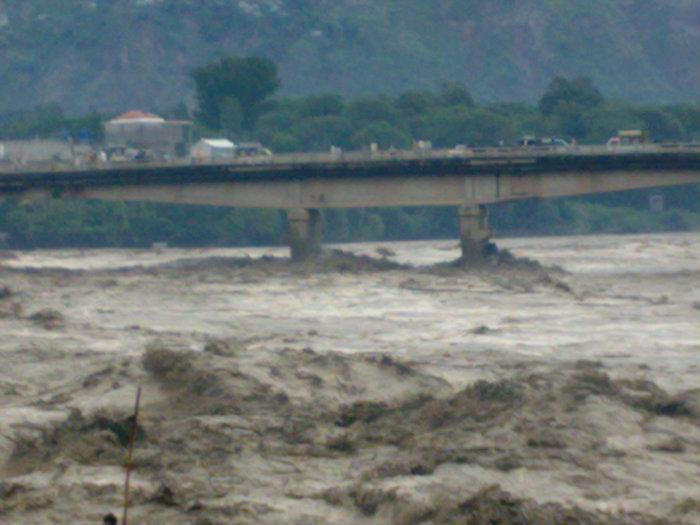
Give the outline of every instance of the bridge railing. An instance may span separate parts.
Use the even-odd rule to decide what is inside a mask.
[[[245,157],[222,161],[200,161],[192,159],[182,159],[166,162],[128,162],[102,161],[86,163],[47,162],[24,164],[14,164],[0,161],[0,174],[23,174],[37,172],[65,172],[94,171],[116,169],[152,169],[191,166],[225,166],[238,167],[269,165],[277,166],[286,165],[317,165],[352,164],[370,162],[381,162],[462,159],[466,160],[483,159],[530,159],[549,156],[630,155],[662,153],[700,153],[700,143],[662,143],[628,146],[591,146],[587,145],[563,146],[493,147],[480,147],[441,149],[385,150],[372,150],[320,152],[278,154],[267,157]]]

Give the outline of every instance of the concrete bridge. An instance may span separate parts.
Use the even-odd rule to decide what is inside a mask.
[[[289,223],[289,242],[293,259],[304,260],[320,252],[322,231],[321,210],[331,208],[414,206],[455,206],[459,209],[462,253],[465,260],[481,256],[489,236],[485,204],[535,198],[548,198],[700,183],[700,144],[684,145],[658,145],[612,150],[603,147],[553,148],[498,148],[451,151],[362,153],[275,156],[271,159],[207,164],[178,163],[160,164],[101,165],[78,167],[47,166],[41,169],[15,168],[0,170],[0,197],[34,198],[70,198],[283,209],[287,211]]]

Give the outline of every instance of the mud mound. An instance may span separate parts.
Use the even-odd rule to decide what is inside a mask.
[[[43,509],[47,509],[55,504],[55,496],[47,491],[38,491],[29,486],[19,482],[7,481],[9,482],[0,482],[0,517],[8,515],[13,512],[24,513],[30,512],[34,513]]]
[[[412,266],[394,262],[384,256],[378,257],[359,255],[336,249],[324,250],[320,257],[300,263],[284,257],[263,256],[259,257],[226,257],[220,256],[183,258],[157,264],[124,266],[104,269],[78,269],[57,267],[41,268],[26,267],[16,268],[3,268],[2,271],[10,275],[17,274],[48,277],[66,282],[84,275],[93,275],[108,278],[98,285],[106,288],[114,286],[114,281],[108,279],[112,276],[161,276],[170,278],[195,273],[217,274],[222,276],[241,275],[263,276],[276,275],[305,275],[311,273],[345,273],[358,274],[405,269],[412,269]]]
[[[516,256],[510,250],[498,248],[495,243],[489,242],[484,251],[482,257],[465,259],[461,257],[451,262],[436,264],[436,268],[478,269],[498,268],[505,269],[515,269],[536,272],[548,270],[555,270],[563,273],[562,268],[548,268],[542,265],[537,261],[529,258]]]
[[[332,489],[322,494],[321,498],[331,505],[352,505],[366,518],[381,517],[382,521],[398,525],[417,525],[421,524],[442,525],[563,525],[567,524],[586,525],[669,525],[673,522],[637,513],[610,513],[585,510],[575,506],[568,507],[557,503],[539,504],[529,499],[518,498],[503,490],[497,485],[485,487],[469,497],[462,499],[445,488],[429,498],[423,498],[393,489],[384,489],[374,486],[357,484],[345,490]]]
[[[157,441],[161,460],[171,466],[188,463],[190,457],[209,458],[212,462],[211,468],[220,468],[220,462],[230,455],[264,451],[288,458],[342,457],[356,452],[354,439],[344,435],[342,424],[349,426],[359,418],[367,420],[372,409],[378,417],[395,406],[400,406],[429,392],[445,395],[452,390],[445,381],[416,371],[409,365],[383,355],[346,355],[338,353],[317,353],[312,350],[250,350],[222,341],[208,343],[203,352],[173,349],[161,343],[152,343],[145,351],[142,362],[145,369],[167,395],[168,404],[157,411],[164,419],[147,424],[146,429],[153,435],[164,436]],[[369,407],[360,415],[362,405]]]
[[[48,330],[54,330],[62,328],[65,323],[65,318],[61,312],[53,309],[42,309],[30,315],[28,319]]]
[[[577,296],[577,292],[561,277],[568,275],[566,271],[559,267],[553,266],[544,266],[535,260],[516,256],[509,251],[499,249],[494,246],[484,258],[466,260],[460,259],[427,267],[421,268],[420,272],[447,277],[461,274],[465,272],[477,275],[499,288],[520,293],[530,293],[539,288],[548,288],[560,293]]]
[[[567,273],[560,268],[545,267],[530,259],[515,256],[507,250],[496,249],[495,244],[487,256],[481,259],[465,261],[461,259],[449,262],[426,266],[416,266],[396,262],[389,258],[393,252],[379,248],[378,256],[360,255],[337,249],[327,249],[317,258],[301,263],[292,261],[288,258],[268,256],[253,257],[224,257],[220,256],[184,258],[152,265],[140,265],[103,269],[39,268],[6,268],[6,273],[48,277],[64,284],[74,282],[85,275],[104,278],[96,285],[102,288],[114,287],[117,283],[113,276],[128,276],[135,277],[143,275],[170,278],[178,278],[200,274],[230,278],[240,277],[257,279],[272,276],[303,275],[333,273],[360,274],[397,271],[410,271],[445,276],[460,274],[466,271],[492,277],[507,289],[528,290],[538,285],[546,285],[565,292],[571,292],[570,287],[557,276]]]
[[[349,405],[338,412],[336,425],[345,429],[346,450],[357,450],[368,446],[387,445],[399,448],[393,459],[378,464],[364,472],[365,479],[432,473],[438,465],[445,463],[466,463],[506,472],[520,467],[537,468],[552,460],[593,468],[598,459],[609,455],[633,453],[630,448],[620,449],[613,443],[625,441],[627,435],[643,435],[638,452],[649,451],[687,453],[686,440],[674,434],[670,423],[659,424],[669,429],[661,435],[651,432],[645,436],[645,422],[658,418],[677,418],[680,425],[695,425],[700,438],[700,393],[694,390],[672,396],[650,381],[622,379],[614,380],[598,368],[578,363],[565,370],[544,374],[520,374],[510,379],[494,382],[480,381],[449,397],[422,396],[398,405],[366,402]]]
[[[195,412],[244,414],[250,411],[269,413],[286,413],[303,408],[305,414],[330,420],[339,408],[356,399],[360,402],[370,399],[380,402],[392,403],[425,395],[429,392],[445,394],[451,390],[446,381],[416,371],[408,365],[384,355],[368,355],[350,356],[332,352],[318,353],[309,348],[302,350],[283,349],[262,353],[249,351],[239,344],[222,341],[209,341],[202,352],[173,349],[158,341],[147,346],[142,362],[145,370],[168,392],[173,396],[178,406]]]
[[[16,290],[6,285],[0,285],[0,318],[6,318],[10,317],[19,318],[22,314],[22,306],[20,302],[16,300],[18,294]]]
[[[237,258],[215,257],[192,259],[184,259],[139,270],[149,273],[159,273],[164,271],[199,270],[219,271],[247,269],[267,273],[306,273],[311,271],[315,273],[362,273],[412,268],[407,265],[403,265],[389,260],[385,257],[375,258],[336,249],[324,251],[323,256],[301,263],[294,262],[287,258],[265,256],[258,258]]]
[[[15,295],[15,291],[10,287],[6,285],[0,285],[0,301],[3,301],[8,299],[14,296]]]
[[[321,265],[317,269],[324,271],[337,272],[358,273],[407,269],[411,268],[411,266],[398,263],[387,259],[386,252],[383,251],[381,259],[374,258],[366,255],[358,255],[348,252],[340,250],[331,250],[328,254],[315,263]]]
[[[119,273],[152,274],[152,275],[197,271],[226,271],[248,269],[254,269],[272,272],[283,270],[288,264],[287,259],[269,256],[263,256],[259,258],[245,257],[231,257],[213,256],[200,258],[184,258],[154,265],[129,267],[113,270]]]
[[[377,422],[380,426],[385,423],[396,428],[407,427],[414,431],[433,431],[469,420],[476,422],[485,422],[502,417],[525,402],[524,396],[525,390],[523,385],[510,380],[495,382],[479,381],[448,398],[437,398],[427,395],[414,399],[402,405],[394,407],[373,403],[357,403],[340,413],[339,421],[344,421],[348,427],[356,422],[371,423]],[[364,430],[371,432],[376,429],[370,427]]]
[[[577,401],[585,400],[589,396],[605,396],[619,401],[631,407],[654,415],[674,417],[688,417],[700,421],[700,390],[691,390],[672,395],[650,381],[641,379],[633,380],[628,379],[612,380],[609,375],[605,373],[597,367],[579,363],[577,367],[577,371],[565,388],[567,394],[571,395]]]
[[[133,422],[132,417],[123,414],[103,412],[87,415],[78,410],[73,410],[65,421],[37,432],[21,434],[15,438],[15,447],[8,463],[3,469],[13,475],[22,474],[45,469],[51,465],[66,462],[72,462],[84,465],[123,465],[126,449],[131,435]],[[139,441],[145,438],[145,431],[141,428],[136,436]]]
[[[158,342],[154,342],[147,347],[142,360],[143,367],[159,383],[161,387],[174,396],[174,404],[179,410],[211,414],[240,413],[248,409],[266,409],[276,410],[287,405],[288,399],[284,394],[240,371],[230,359],[226,360],[226,367],[222,366],[222,361],[214,355],[190,351],[173,350]]]
[[[308,348],[301,351],[285,349],[271,353],[267,360],[268,368],[265,380],[275,384],[285,392],[293,402],[302,405],[311,405],[331,411],[356,402],[384,403],[389,405],[426,395],[440,395],[452,392],[449,384],[443,380],[416,370],[410,365],[386,355],[350,355],[333,352],[320,353]]]
[[[437,525],[558,525],[566,524],[589,525],[662,525],[670,522],[640,515],[613,515],[606,513],[588,512],[576,507],[566,508],[558,504],[539,505],[532,501],[515,498],[510,494],[501,490],[497,485],[482,490],[473,496],[453,506],[439,510],[432,521]]]

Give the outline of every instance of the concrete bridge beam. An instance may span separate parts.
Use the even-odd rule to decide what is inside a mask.
[[[486,254],[491,233],[488,224],[488,213],[487,208],[483,205],[472,204],[460,206],[458,210],[460,221],[460,242],[463,261],[477,261],[483,258]]]
[[[315,258],[321,253],[322,243],[323,228],[321,212],[319,209],[289,209],[287,215],[289,228],[288,233],[288,240],[291,252],[291,257],[294,262],[303,262]]]

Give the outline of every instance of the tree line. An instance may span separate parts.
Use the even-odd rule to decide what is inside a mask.
[[[348,149],[360,149],[373,142],[384,148],[409,148],[414,140],[429,140],[437,147],[451,147],[458,143],[473,146],[494,146],[502,143],[511,144],[524,135],[559,137],[585,144],[604,143],[620,129],[642,129],[656,141],[681,141],[700,140],[700,103],[652,106],[636,106],[620,101],[606,99],[589,78],[554,78],[536,105],[516,103],[477,104],[465,86],[454,82],[443,82],[433,91],[410,91],[393,96],[384,95],[360,97],[348,100],[337,94],[325,94],[302,97],[274,97],[280,85],[275,64],[266,59],[227,57],[196,70],[193,74],[198,105],[194,115],[202,133],[219,133],[235,140],[255,138],[264,142],[277,152],[308,151],[326,151],[332,146]]]

